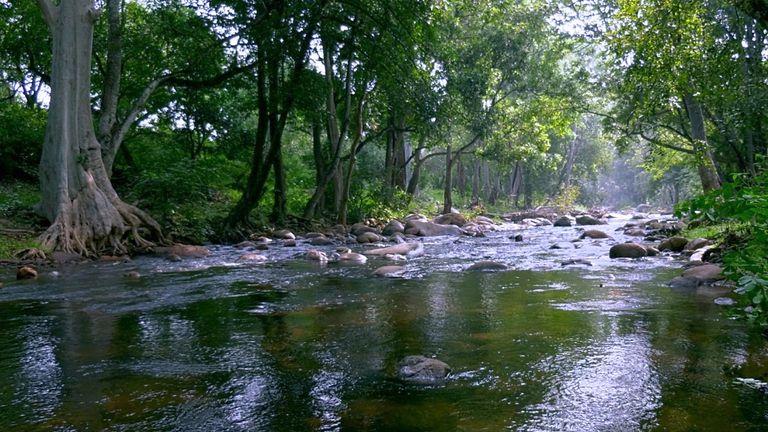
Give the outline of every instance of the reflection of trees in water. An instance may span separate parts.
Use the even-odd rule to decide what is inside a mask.
[[[0,359],[1,363],[0,368],[0,398],[0,427],[9,430],[27,424],[30,419],[44,419],[52,416],[59,404],[63,395],[63,372],[56,357],[56,351],[59,338],[54,334],[55,324],[48,314],[48,308],[41,304],[19,303],[0,303]]]

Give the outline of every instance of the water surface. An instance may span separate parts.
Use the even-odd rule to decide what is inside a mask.
[[[425,240],[426,255],[408,262],[405,279],[374,279],[369,273],[385,261],[375,259],[364,265],[319,265],[300,259],[306,248],[271,248],[267,265],[240,265],[236,259],[242,251],[218,246],[210,258],[173,263],[147,256],[126,264],[97,263],[62,269],[59,278],[44,273],[39,281],[13,282],[7,272],[0,276],[7,284],[0,292],[0,430],[27,431],[304,431],[615,431],[768,430],[768,396],[738,378],[760,378],[768,357],[768,345],[760,333],[712,302],[717,293],[672,291],[665,283],[679,272],[680,262],[670,257],[612,261],[606,257],[610,241],[581,241],[578,248],[548,249],[553,243],[570,243],[578,234],[574,228],[523,230],[527,240],[519,244],[507,238],[519,231],[494,232],[486,238],[436,238]],[[412,385],[393,379],[398,360],[413,353],[439,357],[454,369],[446,383],[433,386]],[[465,273],[462,269],[477,259],[493,259],[511,265],[509,272]],[[561,260],[587,257],[594,266],[562,267]],[[141,280],[129,280],[122,275],[133,269],[143,274]],[[621,221],[603,228],[621,241],[627,239],[613,231]]]

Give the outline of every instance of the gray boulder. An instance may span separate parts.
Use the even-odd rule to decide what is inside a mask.
[[[465,270],[468,271],[496,271],[505,270],[508,268],[505,264],[487,260],[477,261],[479,262],[474,263]]]
[[[582,239],[588,238],[595,239],[605,239],[610,238],[610,236],[604,232],[599,230],[585,230],[580,237]]]
[[[666,239],[660,243],[658,249],[661,251],[665,251],[682,252],[686,246],[689,242],[687,238],[676,236]]]
[[[458,236],[464,234],[460,227],[453,225],[444,225],[432,222],[424,222],[416,220],[409,220],[406,225],[406,229],[405,233],[418,236]]]
[[[610,258],[614,259],[617,258],[639,258],[647,256],[647,250],[641,245],[634,243],[623,243],[615,245],[610,249],[609,254]]]
[[[569,227],[574,226],[576,222],[575,218],[566,215],[561,217],[556,220],[553,224],[556,227]]]
[[[405,233],[405,227],[400,221],[396,220],[392,220],[383,228],[382,233],[383,235],[390,236],[396,233]]]
[[[692,240],[691,240],[685,245],[684,250],[687,251],[695,251],[711,244],[710,240],[703,238],[697,238]]]
[[[467,222],[466,218],[462,215],[458,213],[452,213],[444,214],[437,217],[432,221],[438,224],[445,225],[454,225],[460,227],[464,226]]]
[[[434,384],[442,382],[448,375],[451,370],[449,365],[439,360],[419,355],[405,357],[398,365],[397,375],[401,380],[418,384]]]
[[[576,217],[576,223],[579,225],[601,225],[607,223],[605,222],[600,220],[590,215],[580,215]]]

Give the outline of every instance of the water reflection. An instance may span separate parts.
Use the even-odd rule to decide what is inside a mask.
[[[440,272],[465,266],[460,260],[490,250],[493,239],[463,239],[461,244],[444,246],[446,261],[427,256],[411,263],[423,277],[413,280],[369,279],[370,267],[318,268],[301,261],[255,268],[221,267],[152,274],[131,285],[118,274],[100,274],[97,285],[85,274],[46,285],[11,285],[0,292],[0,390],[0,425],[0,430],[214,430],[441,431],[470,430],[576,431],[630,430],[764,430],[768,425],[768,398],[734,378],[768,376],[768,346],[761,334],[730,318],[708,298],[672,292],[661,283],[669,278],[659,263],[603,263],[590,269],[548,270],[483,273]],[[436,355],[453,367],[454,373],[445,384],[423,387],[394,380],[397,361],[410,354]],[[539,258],[519,257],[537,246],[504,244],[494,259],[525,267],[567,252],[543,250]],[[563,240],[574,233],[541,231],[539,241]],[[586,245],[590,255],[599,248]]]
[[[652,349],[648,337],[641,333],[619,335],[615,327],[606,340],[592,345],[583,350],[569,349],[546,360],[542,367],[545,372],[554,372],[554,377],[549,380],[549,390],[543,402],[525,410],[532,418],[517,428],[522,431],[589,431],[612,430],[639,430],[655,426],[655,411],[660,405],[660,387],[651,357]]]

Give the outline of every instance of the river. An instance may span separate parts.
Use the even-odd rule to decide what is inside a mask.
[[[579,235],[576,228],[543,227],[518,230],[508,226],[483,238],[424,238],[425,255],[408,261],[403,279],[373,278],[370,272],[388,262],[373,258],[363,265],[307,262],[302,256],[307,248],[270,247],[266,264],[243,265],[236,260],[242,252],[227,246],[213,246],[211,257],[174,263],[155,257],[139,257],[128,263],[93,263],[61,268],[57,277],[44,270],[39,280],[14,282],[9,268],[0,275],[6,286],[0,290],[0,431],[306,431],[641,431],[768,430],[768,396],[742,377],[761,378],[768,364],[768,343],[758,330],[732,317],[733,310],[713,303],[716,294],[705,291],[679,292],[665,285],[679,271],[683,261],[669,256],[613,261],[607,257],[609,244],[629,239],[614,230],[627,221],[619,219],[600,227],[616,239],[570,242]],[[409,384],[395,379],[397,361],[412,353],[438,357],[453,368],[446,382],[438,385]],[[482,258],[509,264],[508,272],[466,272],[462,269]],[[583,257],[594,265],[561,266],[562,260]],[[124,277],[126,271],[142,273],[138,281]],[[521,243],[508,238],[519,232],[525,236]],[[549,249],[559,242],[565,249]]]

